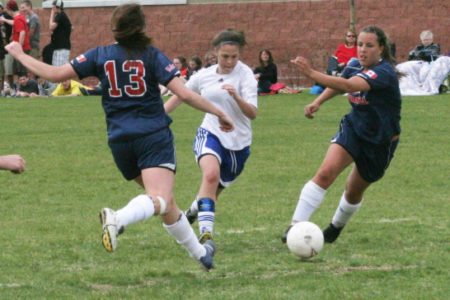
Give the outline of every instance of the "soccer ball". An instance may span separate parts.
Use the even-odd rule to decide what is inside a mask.
[[[302,222],[299,222],[292,226],[288,233],[287,238],[287,245],[290,251],[295,255],[301,258],[305,259],[310,258],[318,254],[322,250],[324,242],[323,234],[320,228],[315,224],[311,222],[306,221]]]

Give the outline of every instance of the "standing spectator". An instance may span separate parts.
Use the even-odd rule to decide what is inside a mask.
[[[9,94],[13,88],[14,84],[13,69],[14,58],[8,53],[5,54],[4,65],[4,69],[5,67],[4,73],[5,73],[4,77],[9,86],[9,90],[6,89],[4,90],[5,94]],[[0,22],[2,25],[2,29],[4,33],[4,38],[5,44],[10,42],[11,41],[12,31],[12,25],[6,22],[2,21],[1,20],[2,17],[7,20],[13,20],[13,18],[5,9],[2,14],[0,18]]]
[[[51,36],[51,45],[53,50],[52,61],[52,65],[56,66],[60,66],[65,64],[69,62],[71,44],[70,40],[72,25],[68,17],[64,11],[64,5],[62,0],[56,0],[52,2],[53,6],[51,11],[50,16],[49,28],[52,33]]]
[[[0,22],[0,96],[5,96],[4,91],[5,68],[4,60],[5,60],[6,51],[4,50],[5,42],[3,38],[4,26]],[[3,16],[4,12],[4,8],[2,3],[0,3],[0,16]]]
[[[40,59],[40,20],[38,15],[33,11],[32,2],[29,0],[24,0],[20,5],[20,11],[26,16],[28,24],[29,30],[29,37],[31,49],[30,54],[33,58]]]
[[[254,69],[255,79],[258,80],[258,94],[265,93],[270,93],[271,91],[270,87],[278,81],[278,76],[277,67],[273,60],[273,57],[271,51],[266,49],[264,49],[259,52],[259,66]]]
[[[19,12],[19,8],[15,0],[9,0],[6,5],[6,9],[7,13],[13,17],[13,20],[9,20],[3,16],[0,17],[0,22],[3,22],[12,26],[11,41],[15,41],[20,43],[25,53],[30,53],[31,49],[29,37],[29,32],[27,22],[25,16]],[[10,78],[8,78],[11,90],[11,95],[14,96],[15,95],[14,86],[14,75],[27,72],[26,68],[18,61],[14,59],[12,67],[12,74]]]
[[[30,79],[26,73],[24,73],[18,75],[18,83],[17,88],[16,97],[34,97],[39,96],[39,90],[38,83],[34,79]]]

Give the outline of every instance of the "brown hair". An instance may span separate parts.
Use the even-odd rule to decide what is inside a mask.
[[[145,16],[140,5],[132,3],[134,4],[126,4],[118,6],[113,12],[111,20],[111,25],[114,38],[120,45],[131,51],[143,51],[152,42],[151,38],[146,35],[144,30],[146,26],[145,20]]]
[[[241,31],[240,31],[233,29],[227,29],[217,34],[215,38],[213,39],[212,44],[215,47],[220,47],[223,45],[228,44],[232,44],[237,45],[241,48],[246,45],[245,34]]]

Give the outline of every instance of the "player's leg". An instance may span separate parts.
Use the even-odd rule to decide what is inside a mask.
[[[199,165],[202,172],[202,180],[198,194],[197,206],[198,208],[198,223],[200,236],[199,239],[202,244],[207,240],[212,239],[214,229],[215,213],[215,203],[217,199],[216,197],[220,179],[220,163],[216,156],[209,154],[202,156],[199,161]]]
[[[352,171],[347,179],[346,188],[341,199],[338,207],[329,226],[324,231],[324,236],[325,242],[330,243],[334,242],[337,238],[354,213],[360,208],[363,197],[363,194],[370,184],[382,178],[392,159],[398,143],[398,136],[395,136],[390,143],[379,145],[370,144],[360,140],[358,147],[360,150],[357,156],[355,154],[355,162],[356,166],[353,167]]]
[[[153,199],[158,199],[158,201],[153,200],[156,211],[160,214],[163,221],[163,225],[170,235],[189,252],[192,257],[201,263],[203,267],[207,270],[213,267],[213,262],[212,258],[216,249],[212,242],[204,245],[200,244],[193,230],[185,216],[180,210],[175,202],[173,195],[174,175],[173,171],[162,168],[151,168],[142,171],[142,179],[147,193]]]
[[[326,191],[342,171],[353,162],[353,157],[340,145],[334,143],[330,145],[323,161],[317,172],[311,180],[305,184],[301,191],[299,199],[291,221],[291,225],[286,230],[282,237],[282,242],[286,243],[287,234],[290,228],[296,223],[302,221],[308,221],[317,208],[320,206],[324,199]]]
[[[328,227],[324,231],[324,239],[326,243],[333,243],[337,239],[341,232],[344,227],[348,222],[353,215],[358,210],[361,205],[362,200],[364,191],[369,187],[370,183],[363,179],[360,174],[357,167],[354,166],[347,180],[346,189],[343,194],[331,222]]]

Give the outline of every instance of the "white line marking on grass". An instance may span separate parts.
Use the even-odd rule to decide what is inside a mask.
[[[391,219],[383,218],[379,220],[378,223],[393,223],[410,222],[416,222],[417,220],[417,218],[405,218]]]
[[[264,227],[256,227],[247,230],[241,229],[229,229],[225,232],[228,234],[242,234],[252,232],[259,232],[268,230]]]
[[[21,284],[15,283],[10,283],[4,284],[0,283],[0,288],[17,288],[21,287]]]

